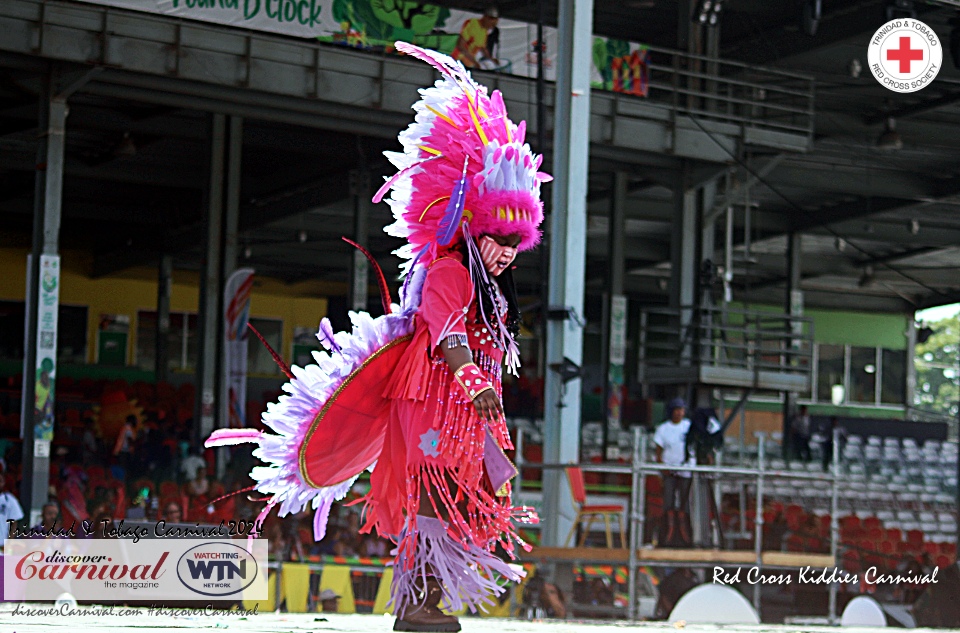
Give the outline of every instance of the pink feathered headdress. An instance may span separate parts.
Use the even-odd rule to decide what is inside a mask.
[[[552,178],[539,170],[543,157],[534,154],[525,142],[525,123],[515,124],[508,118],[502,95],[496,90],[489,97],[485,88],[474,82],[462,64],[445,55],[397,41],[396,49],[428,62],[443,74],[433,87],[420,90],[422,98],[413,107],[416,112],[415,121],[398,136],[405,151],[384,153],[399,171],[383,185],[374,198],[377,203],[391,190],[390,204],[396,221],[384,229],[388,234],[406,239],[410,243],[396,252],[401,257],[426,264],[436,256],[437,246],[445,246],[462,237],[462,223],[469,223],[471,236],[520,234],[519,251],[536,247],[540,239],[539,226],[543,219],[540,184]]]

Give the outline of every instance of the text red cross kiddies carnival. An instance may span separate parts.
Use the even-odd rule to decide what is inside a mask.
[[[910,73],[910,61],[922,61],[924,56],[923,49],[910,49],[910,36],[901,36],[899,39],[899,49],[888,49],[887,56],[888,61],[899,61],[899,73]]]

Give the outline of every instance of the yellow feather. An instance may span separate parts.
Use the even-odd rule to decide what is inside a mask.
[[[468,107],[470,111],[471,117],[475,126],[480,136],[481,141],[485,146],[489,143],[488,139],[480,124],[475,110],[472,101],[468,99]]]
[[[446,115],[440,112],[428,105],[424,106],[431,112],[435,114],[439,118],[443,119],[451,125],[457,127],[453,120]]]
[[[450,198],[450,196],[443,196],[431,202],[424,210],[418,220],[418,222],[422,222],[425,215],[433,206],[441,202]]]

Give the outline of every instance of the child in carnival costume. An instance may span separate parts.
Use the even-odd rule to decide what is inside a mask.
[[[335,333],[324,318],[318,336],[327,351],[315,353],[316,364],[291,370],[285,396],[270,405],[262,420],[277,434],[247,429],[224,429],[214,432],[206,446],[256,442],[254,454],[269,465],[252,469],[257,489],[269,497],[260,521],[278,504],[280,516],[298,512],[309,504],[315,509],[314,538],[323,538],[331,503],[344,497],[363,469],[371,470],[370,491],[363,499],[365,522],[360,532],[376,531],[396,543],[391,603],[399,631],[460,631],[458,619],[439,610],[440,599],[451,610],[476,609],[503,592],[497,577],[517,582],[524,572],[492,554],[498,545],[513,558],[516,543],[530,549],[517,535],[515,522],[537,522],[532,509],[512,506],[510,482],[517,471],[502,451],[512,448],[501,405],[502,366],[515,373],[519,365],[517,338],[520,315],[510,266],[518,252],[534,248],[540,240],[539,226],[543,218],[540,185],[551,177],[539,171],[542,159],[525,142],[525,123],[515,124],[508,118],[501,94],[476,84],[459,61],[398,41],[396,49],[432,64],[442,75],[432,88],[421,89],[414,122],[399,136],[404,152],[386,154],[398,170],[377,193],[375,203],[387,195],[396,221],[384,230],[409,242],[395,253],[405,260],[400,305],[393,305],[381,273],[380,284],[385,314],[377,318],[351,311],[353,333]]]

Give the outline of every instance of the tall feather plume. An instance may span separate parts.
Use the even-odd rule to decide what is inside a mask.
[[[469,158],[465,156],[463,170],[460,180],[456,182],[448,204],[443,217],[439,223],[437,235],[437,243],[442,246],[448,245],[453,239],[462,219],[464,207],[464,202],[467,192],[467,169]]]
[[[252,324],[248,322],[248,327],[266,348],[271,355],[274,361],[285,375],[292,380],[295,378],[289,367],[275,350],[270,345],[257,329]]]
[[[397,42],[395,46],[401,52],[426,62],[438,70],[441,74],[457,81],[468,95],[466,85],[470,85],[476,89],[480,88],[472,79],[462,66],[446,55],[429,50],[404,42]]]
[[[384,309],[384,314],[389,314],[393,311],[391,307],[392,301],[389,289],[384,275],[378,263],[371,253],[362,246],[351,240],[342,236],[343,240],[357,249],[365,256],[372,266],[377,278],[378,286],[380,292],[382,305]]]

